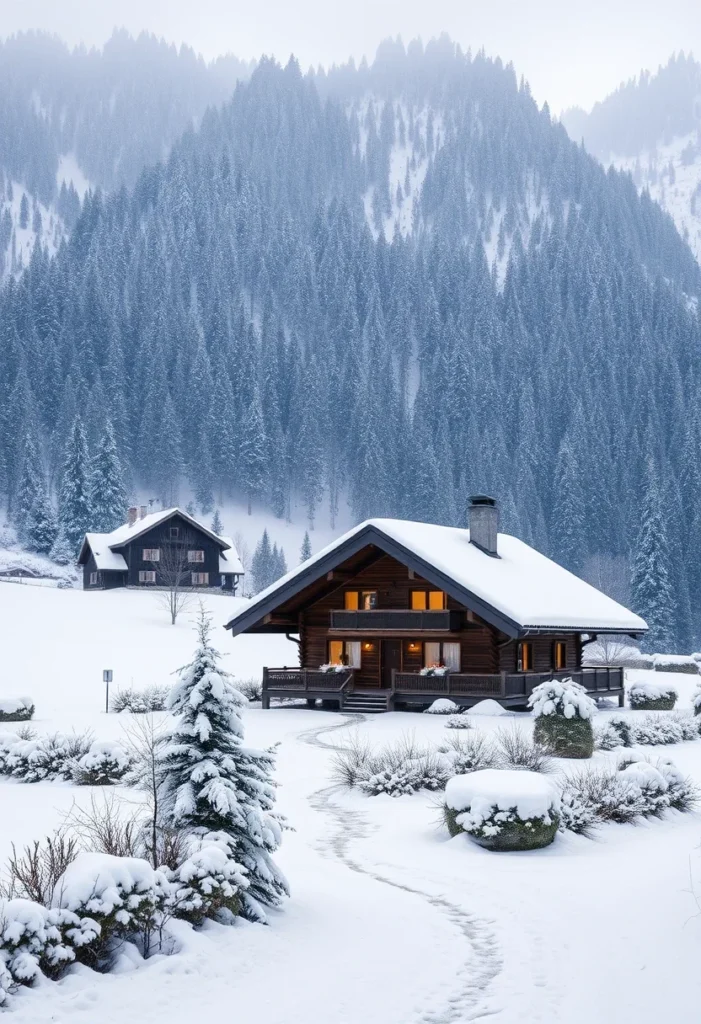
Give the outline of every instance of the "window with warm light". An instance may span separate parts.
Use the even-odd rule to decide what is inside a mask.
[[[347,610],[372,610],[377,608],[378,600],[377,602],[378,595],[376,590],[370,591],[345,591],[344,596],[344,608]]]
[[[461,667],[461,651],[459,642],[432,642],[424,642],[424,666],[428,668],[444,667],[453,672],[459,672]]]
[[[338,665],[342,664],[354,669],[360,669],[361,665],[361,645],[359,641],[330,640],[328,648],[328,660],[330,664]]]
[[[531,642],[523,642],[518,644],[517,663],[517,671],[532,671],[533,667],[533,646]]]
[[[365,610],[372,610],[377,608],[377,591],[364,591],[361,595],[361,607]]]
[[[346,610],[358,610],[359,604],[359,593],[356,591],[346,591],[344,595],[344,606]]]
[[[444,592],[437,590],[411,590],[411,610],[444,610],[446,606],[446,596]]]
[[[556,641],[554,645],[554,666],[556,670],[562,670],[567,667],[566,646],[566,641]]]

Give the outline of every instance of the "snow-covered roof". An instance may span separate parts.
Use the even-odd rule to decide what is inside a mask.
[[[101,571],[127,571],[128,567],[122,554],[111,550],[109,545],[112,534],[87,533],[85,537],[84,545],[88,545],[96,563],[96,568]]]
[[[236,574],[243,575],[245,571],[242,563],[231,538],[222,536],[220,539],[228,545],[227,549],[220,552],[219,561],[219,570],[221,574]]]
[[[185,511],[177,507],[173,507],[149,514],[141,518],[137,518],[133,524],[126,523],[113,531],[109,536],[109,547],[117,548],[125,545],[144,533],[177,514],[193,526],[224,547],[226,543],[224,539],[199,522]]]
[[[371,519],[355,527],[259,594],[226,625],[236,634],[248,628],[279,604],[317,579],[344,558],[370,544],[378,546],[473,609],[481,616],[513,636],[528,630],[641,633],[648,628],[644,620],[522,541],[507,534],[498,534],[498,557],[493,557],[470,543],[469,530],[394,519]]]

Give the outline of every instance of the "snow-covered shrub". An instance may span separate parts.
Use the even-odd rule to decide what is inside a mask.
[[[499,762],[501,767],[508,769],[526,769],[532,771],[546,773],[554,770],[554,762],[547,749],[539,743],[529,738],[524,731],[514,724],[512,728],[500,728],[497,732],[496,737],[499,747]]]
[[[467,730],[472,728],[472,724],[467,714],[453,714],[448,716],[445,723],[445,728],[463,730]]]
[[[698,802],[699,796],[698,788],[691,778],[684,776],[669,758],[662,757],[656,762],[656,767],[667,783],[668,788],[667,793],[669,806],[680,811],[688,811],[694,808]]]
[[[459,706],[452,701],[446,698],[439,698],[432,703],[428,708],[426,708],[424,713],[436,715],[454,715],[460,712]]]
[[[631,806],[636,806],[639,814],[643,816],[657,816],[669,805],[668,784],[665,778],[659,770],[649,762],[642,759],[630,760],[632,754],[627,754],[626,759],[619,767],[619,784],[622,784],[624,793],[629,793],[629,802]]]
[[[452,836],[464,831],[477,843],[487,849],[497,851],[529,850],[544,847],[552,842],[557,831],[560,811],[560,795],[555,785],[540,774],[524,770],[516,771],[487,769],[451,779],[446,786],[445,805],[445,819]]]
[[[675,688],[667,684],[652,681],[642,680],[632,683],[628,688],[628,698],[631,709],[638,710],[669,710],[673,709],[679,694]]]
[[[200,924],[207,918],[230,919],[241,912],[241,894],[248,886],[245,869],[236,861],[232,839],[222,833],[210,833],[190,840],[187,858],[173,871],[168,874],[171,884],[168,906],[173,916],[185,919],[196,925]]]
[[[117,691],[113,696],[110,703],[111,710],[116,713],[126,711],[135,714],[142,714],[165,710],[167,696],[169,691],[167,686],[152,685],[140,691],[129,688]]]
[[[262,700],[262,681],[256,678],[242,679],[237,679],[233,681],[234,687],[246,697],[249,702],[256,702]]]
[[[0,737],[0,772],[29,783],[59,779],[70,779],[76,762],[89,751],[92,739],[89,733],[64,735],[60,734],[48,735],[24,740],[14,737],[14,742],[7,742],[7,733]]]
[[[692,700],[693,712],[695,716],[701,715],[701,684],[699,684],[695,690],[692,696]]]
[[[685,731],[680,721],[671,716],[655,714],[649,714],[642,720],[634,724],[633,731],[635,745],[667,745],[682,742],[685,737]]]
[[[350,735],[344,746],[335,750],[331,763],[331,774],[333,779],[337,784],[352,788],[359,785],[360,781],[369,777],[375,766],[374,753],[367,739],[356,733]]]
[[[345,786],[356,787],[370,795],[385,793],[395,796],[410,794],[421,789],[435,790],[443,788],[448,778],[455,773],[452,763],[452,757],[447,753],[451,748],[451,744],[434,751],[418,744],[411,734],[374,751],[365,740],[353,737],[345,747],[335,752],[331,770],[336,781]],[[456,741],[462,738],[455,736]]]
[[[0,900],[0,1005],[6,1002],[7,996],[19,985],[31,985],[42,972],[50,977],[58,977],[64,968],[76,959],[76,951],[90,946],[97,938],[99,927],[91,918],[84,918],[64,908],[48,908],[27,899]]]
[[[664,672],[673,672],[690,674],[699,675],[699,664],[693,656],[662,654],[653,654],[653,667],[655,671]]]
[[[561,801],[559,823],[559,831],[570,831],[576,834],[587,836],[591,834],[599,819],[594,805],[587,800],[582,786],[578,785],[576,776],[568,777],[561,791]]]
[[[7,722],[17,722],[28,721],[33,717],[35,710],[35,706],[31,697],[4,697],[0,698],[0,723]]]
[[[635,735],[635,727],[628,716],[618,714],[611,716],[605,721],[604,725],[595,731],[595,744],[598,749],[611,750],[617,747],[630,747],[636,742]]]
[[[535,687],[528,701],[535,715],[534,742],[557,756],[571,758],[587,758],[592,756],[594,743],[591,719],[596,710],[595,702],[588,696],[584,687],[568,678],[561,680],[549,680]]]
[[[50,905],[56,883],[68,866],[78,854],[78,844],[76,836],[61,832],[57,832],[41,841],[35,841],[18,851],[13,843],[12,854],[8,861],[5,875],[0,886],[0,894],[8,899],[20,898],[46,906]]]
[[[128,753],[120,743],[112,741],[99,741],[92,744],[89,751],[85,754],[73,765],[71,774],[74,782],[79,785],[113,785],[124,777],[131,767],[131,759]]]
[[[500,762],[499,754],[493,744],[486,739],[484,735],[477,733],[471,733],[467,736],[457,735],[451,736],[449,742],[438,749],[444,760],[448,777],[467,774],[471,772],[499,766]]]
[[[57,883],[52,903],[53,907],[70,911],[80,918],[87,918],[99,925],[99,938],[75,952],[78,960],[98,969],[108,968],[117,944],[125,939],[134,942],[145,957],[149,954],[154,934],[161,928],[170,890],[170,883],[164,872],[154,870],[148,862],[139,858],[117,857],[102,853],[81,852],[68,867]]]

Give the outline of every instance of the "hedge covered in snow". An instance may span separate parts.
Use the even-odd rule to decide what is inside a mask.
[[[113,696],[110,703],[111,710],[116,713],[127,712],[139,714],[165,710],[166,702],[169,690],[167,686],[152,685],[140,691],[129,688],[117,691]]]
[[[570,758],[587,758],[592,756],[594,743],[591,719],[596,710],[595,702],[588,696],[584,687],[568,678],[561,680],[549,680],[535,687],[528,701],[535,717],[534,740],[554,755]]]
[[[7,722],[21,722],[30,720],[33,716],[35,711],[35,704],[31,697],[6,697],[0,698],[0,723]]]
[[[636,710],[672,710],[678,697],[678,691],[672,686],[660,682],[641,680],[633,683],[628,687],[627,692],[630,708]]]
[[[51,734],[38,737],[32,734],[22,736],[12,732],[0,733],[0,774],[28,783],[59,780],[72,781],[79,785],[99,785],[112,784],[124,777],[130,766],[130,757],[122,746],[115,742],[93,742],[89,734]]]
[[[672,672],[692,674],[698,675],[700,670],[699,662],[692,656],[661,654],[654,654],[652,659],[654,670],[660,672]]]
[[[560,797],[555,784],[543,775],[530,771],[486,769],[451,779],[446,786],[445,803],[445,817],[448,828],[453,836],[465,831],[476,843],[487,849],[497,851],[510,851],[536,849],[549,845],[554,839],[559,823]]]
[[[680,711],[664,715],[653,713],[641,717],[630,715],[612,715],[596,733],[595,740],[597,748],[604,750],[611,750],[617,747],[629,747],[639,745],[666,745],[699,739],[701,735],[701,723],[689,712]]]

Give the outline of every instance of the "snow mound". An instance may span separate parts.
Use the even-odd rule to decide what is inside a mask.
[[[481,701],[469,709],[469,715],[502,716],[510,714],[506,709],[499,704],[496,700],[490,698]]]
[[[425,713],[439,715],[452,715],[460,711],[459,706],[452,701],[446,698],[439,698],[432,703],[429,708],[426,709]]]
[[[551,811],[558,813],[560,808],[560,795],[553,782],[539,773],[521,770],[484,769],[450,779],[446,787],[446,804],[450,809],[460,812],[469,811],[472,822],[476,824],[490,818],[495,808],[505,812],[515,809],[520,820],[548,817]]]
[[[81,852],[69,866],[56,884],[52,905],[75,912],[79,911],[102,915],[111,914],[122,907],[131,894],[149,894],[162,887],[164,880],[163,876],[152,868],[147,861],[139,858],[121,857],[95,852]]]

